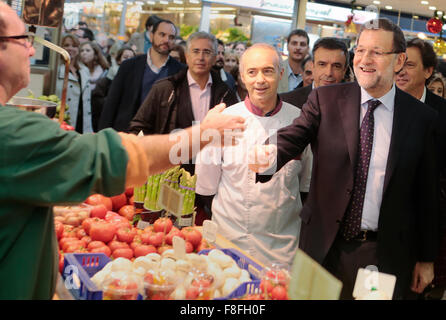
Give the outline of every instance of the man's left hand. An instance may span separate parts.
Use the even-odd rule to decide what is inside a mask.
[[[417,262],[414,268],[412,281],[411,290],[417,293],[421,294],[428,285],[433,281],[434,277],[434,262]]]

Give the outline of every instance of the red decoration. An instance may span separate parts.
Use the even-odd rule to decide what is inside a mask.
[[[347,27],[350,26],[351,22],[352,23],[354,16],[353,14],[349,14],[348,17],[347,22],[346,20],[345,24]]]
[[[438,33],[442,30],[443,24],[441,20],[437,18],[432,18],[427,21],[426,26],[427,30],[431,33],[435,33],[434,34]]]

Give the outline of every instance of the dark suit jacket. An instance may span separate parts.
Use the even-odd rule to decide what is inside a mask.
[[[309,85],[305,87],[299,87],[293,90],[279,95],[282,100],[300,108],[302,108],[303,104],[307,101],[308,97],[312,90],[312,85]]]
[[[384,182],[384,187],[378,226],[377,255],[379,271],[397,275],[397,289],[407,290],[415,261],[434,261],[438,246],[438,190],[436,160],[436,149],[434,143],[434,136],[436,113],[418,100],[396,88],[395,105],[391,140]],[[352,194],[359,139],[360,88],[357,82],[320,87],[312,91],[307,102],[303,107],[301,116],[294,120],[293,124],[278,131],[277,143],[278,147],[277,170],[304,150],[307,145],[311,142],[313,154],[313,172],[309,194],[301,213],[302,223],[299,246],[318,262],[322,263],[335,239]],[[257,180],[267,181],[270,176],[258,175]]]
[[[438,112],[437,142],[439,155],[440,181],[440,205],[441,221],[441,225],[443,232],[446,232],[446,100],[433,93],[427,89],[425,103],[434,109]]]
[[[100,130],[106,128],[111,127],[118,131],[127,131],[131,120],[137,112],[142,102],[140,96],[145,66],[147,63],[147,55],[145,54],[124,61],[120,66],[119,70],[111,85],[100,117],[98,129]],[[168,77],[174,74],[186,67],[174,59],[169,59],[166,65],[168,69]]]

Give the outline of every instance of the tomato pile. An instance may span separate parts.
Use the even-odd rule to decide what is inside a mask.
[[[88,197],[85,203],[91,206],[89,216],[83,216],[73,224],[66,224],[59,218],[55,219],[55,226],[59,247],[59,271],[63,272],[64,258],[64,253],[103,253],[113,259],[121,257],[132,260],[132,259],[152,253],[157,253],[161,254],[165,251],[172,248],[172,240],[175,235],[185,239],[187,253],[196,252],[210,247],[202,237],[201,232],[194,227],[179,229],[173,226],[172,220],[166,217],[157,219],[154,224],[147,227],[143,230],[134,227],[132,223],[135,212],[133,204],[133,189],[127,189],[125,193],[112,197],[106,197],[99,194],[95,194]]]

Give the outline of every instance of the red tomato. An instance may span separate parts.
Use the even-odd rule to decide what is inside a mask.
[[[274,300],[288,300],[288,298],[287,291],[285,287],[281,285],[278,285],[274,287],[271,292],[271,298]]]
[[[152,234],[151,232],[143,232],[140,236],[140,238],[142,242],[142,243],[147,244],[151,244],[150,242],[150,238]]]
[[[82,223],[82,227],[88,235],[90,232],[90,228],[92,223],[95,222],[102,221],[98,218],[86,218]]]
[[[62,273],[63,273],[64,263],[64,254],[60,252],[59,253],[59,272]]]
[[[182,234],[178,228],[174,227],[172,227],[172,228],[168,234],[167,233],[166,238],[165,240],[167,244],[172,245],[172,241],[174,236],[178,236],[184,239],[185,238],[183,234]]]
[[[172,220],[170,218],[166,217],[161,217],[156,220],[153,225],[155,233],[156,232],[162,232],[166,234],[168,234],[172,228],[173,224]]]
[[[144,228],[143,232],[150,233],[154,232],[154,228],[153,225],[151,225],[147,226],[146,228]]]
[[[269,270],[266,274],[266,278],[270,279],[273,283],[278,284],[285,286],[287,283],[288,278],[285,272],[281,270]]]
[[[124,205],[124,206],[120,208],[119,213],[118,211],[119,215],[120,215],[124,217],[130,221],[132,221],[135,214],[135,210],[133,205]]]
[[[197,252],[201,252],[199,251],[207,249],[211,249],[215,248],[215,246],[209,243],[207,240],[203,239],[202,240],[199,245],[196,249]]]
[[[186,227],[182,229],[181,232],[184,236],[185,240],[191,242],[195,249],[196,248],[199,246],[199,245],[202,239],[202,235],[200,231],[192,227]]]
[[[105,242],[106,243],[114,239],[116,229],[115,228],[111,223],[105,222],[99,221],[101,222],[95,222],[91,225],[90,232],[90,236],[92,240],[96,240]]]
[[[120,248],[115,250],[114,250],[112,254],[112,257],[115,259],[119,257],[121,257],[129,259],[129,260],[133,258],[134,254],[132,249],[130,248]]]
[[[87,236],[85,236],[80,239],[85,242],[87,246],[91,243],[92,239],[91,241],[91,237]]]
[[[54,223],[55,227],[55,230],[57,238],[59,239],[61,238],[64,231],[64,227],[63,223],[55,221],[57,222]]]
[[[100,204],[96,205],[91,208],[90,215],[91,218],[97,218],[104,219],[108,210],[106,206],[103,204]]]
[[[77,239],[78,240],[69,241],[64,243],[62,247],[62,250],[65,252],[75,252],[73,251],[77,249],[72,249],[71,251],[67,251],[69,247],[75,247],[80,249],[82,247],[87,247],[86,243],[84,241]]]
[[[133,196],[134,192],[134,188],[132,187],[130,188],[126,188],[125,193],[126,196],[129,197]]]
[[[127,243],[118,241],[117,240],[113,240],[108,243],[108,246],[113,253],[115,250],[125,248],[123,249],[129,248],[129,245]]]
[[[170,245],[162,245],[158,247],[157,252],[157,253],[161,255],[164,251],[174,248]]]
[[[76,232],[76,237],[77,235],[78,239],[82,239],[83,237],[87,236],[87,234],[83,228],[80,228],[82,229],[78,229]]]
[[[112,202],[113,208],[112,210],[116,212],[118,212],[120,208],[127,204],[127,198],[124,192],[122,194],[115,196],[114,196],[110,198]]]
[[[122,241],[127,243],[131,243],[136,235],[136,230],[128,227],[122,227],[117,230],[116,234],[119,241]]]
[[[263,293],[268,292],[266,293],[271,294],[271,292],[273,288],[273,283],[272,285],[271,281],[265,280],[261,280],[260,286],[259,287],[261,292]]]
[[[149,240],[149,244],[151,244],[156,247],[162,246],[161,245],[163,241],[164,236],[163,232],[157,232],[151,235],[150,234]]]
[[[131,196],[128,200],[128,204],[130,205],[134,205],[134,196]]]
[[[87,246],[88,249],[90,250],[101,247],[106,246],[106,244],[104,242],[100,241],[91,241]]]
[[[67,243],[72,242],[78,240],[80,240],[76,237],[64,237],[60,239],[59,244],[59,248],[63,250],[63,248],[66,244]]]
[[[152,245],[148,245],[140,244],[142,245],[137,245],[134,249],[134,255],[135,257],[144,256],[150,253],[157,253],[157,249]]]
[[[194,300],[198,298],[200,292],[198,288],[196,287],[191,287],[186,290],[186,300]]]
[[[112,200],[108,197],[106,197],[100,194],[93,194],[86,199],[85,203],[92,205],[97,205],[104,204],[107,209],[108,210],[112,210],[113,208]]]
[[[95,248],[89,251],[92,253],[103,253],[107,255],[109,258],[111,254],[111,252],[110,248],[106,246],[102,246],[102,247]]]
[[[186,253],[192,253],[194,250],[194,246],[189,241],[185,241],[185,245]]]

